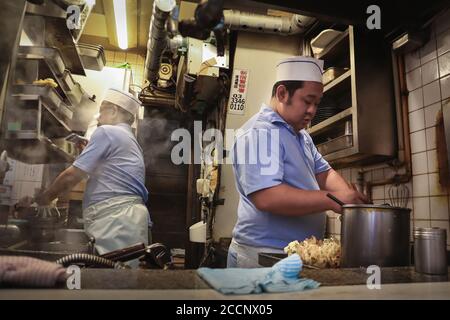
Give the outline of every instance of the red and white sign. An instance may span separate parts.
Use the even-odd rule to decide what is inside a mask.
[[[240,69],[234,69],[233,75],[228,106],[228,113],[234,114],[245,115],[246,99],[248,84],[248,79],[249,71]]]

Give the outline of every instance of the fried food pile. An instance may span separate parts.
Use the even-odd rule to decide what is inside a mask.
[[[55,81],[55,80],[51,78],[47,78],[45,79],[41,79],[33,81],[33,84],[38,85],[46,85],[51,87],[54,88],[58,87],[58,85]]]
[[[289,255],[296,253],[300,256],[304,264],[324,268],[338,268],[340,263],[340,244],[339,240],[332,238],[322,240],[318,240],[313,236],[301,242],[295,241],[290,242],[283,250]]]

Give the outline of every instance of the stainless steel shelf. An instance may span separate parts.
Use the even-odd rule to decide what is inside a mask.
[[[56,48],[52,47],[28,46],[20,46],[18,53],[18,58],[25,59],[36,59],[45,60],[47,64],[50,68],[53,73],[57,76],[61,76],[66,68],[66,66],[62,58],[60,50]]]
[[[349,70],[325,86],[323,92],[324,94],[340,86],[345,85],[345,83],[343,83],[347,80],[350,80],[351,74],[351,70]],[[349,90],[350,88],[350,82],[349,85]]]
[[[328,45],[323,51],[316,55],[317,60],[318,59],[323,59],[328,58],[328,56],[335,53],[338,46],[346,44],[343,42],[347,41],[347,46],[348,44],[349,34],[349,30],[347,29],[344,33],[337,37],[336,38],[333,42]]]
[[[318,134],[326,129],[331,125],[332,125],[337,122],[352,115],[353,111],[351,107],[343,111],[313,126],[307,130],[310,135],[313,136]]]

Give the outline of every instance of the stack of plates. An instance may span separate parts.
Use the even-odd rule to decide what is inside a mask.
[[[338,107],[333,104],[328,104],[322,105],[322,102],[319,106],[315,116],[311,122],[311,125],[315,125],[333,116],[339,112]]]

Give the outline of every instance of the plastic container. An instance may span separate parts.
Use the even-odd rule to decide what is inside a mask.
[[[446,241],[446,230],[438,228],[414,228],[414,250],[415,270],[416,272],[434,275],[440,275],[447,274],[448,270],[447,262]]]
[[[202,221],[201,221],[189,227],[189,238],[191,242],[201,243],[205,243],[206,241],[206,225],[207,224]]]

